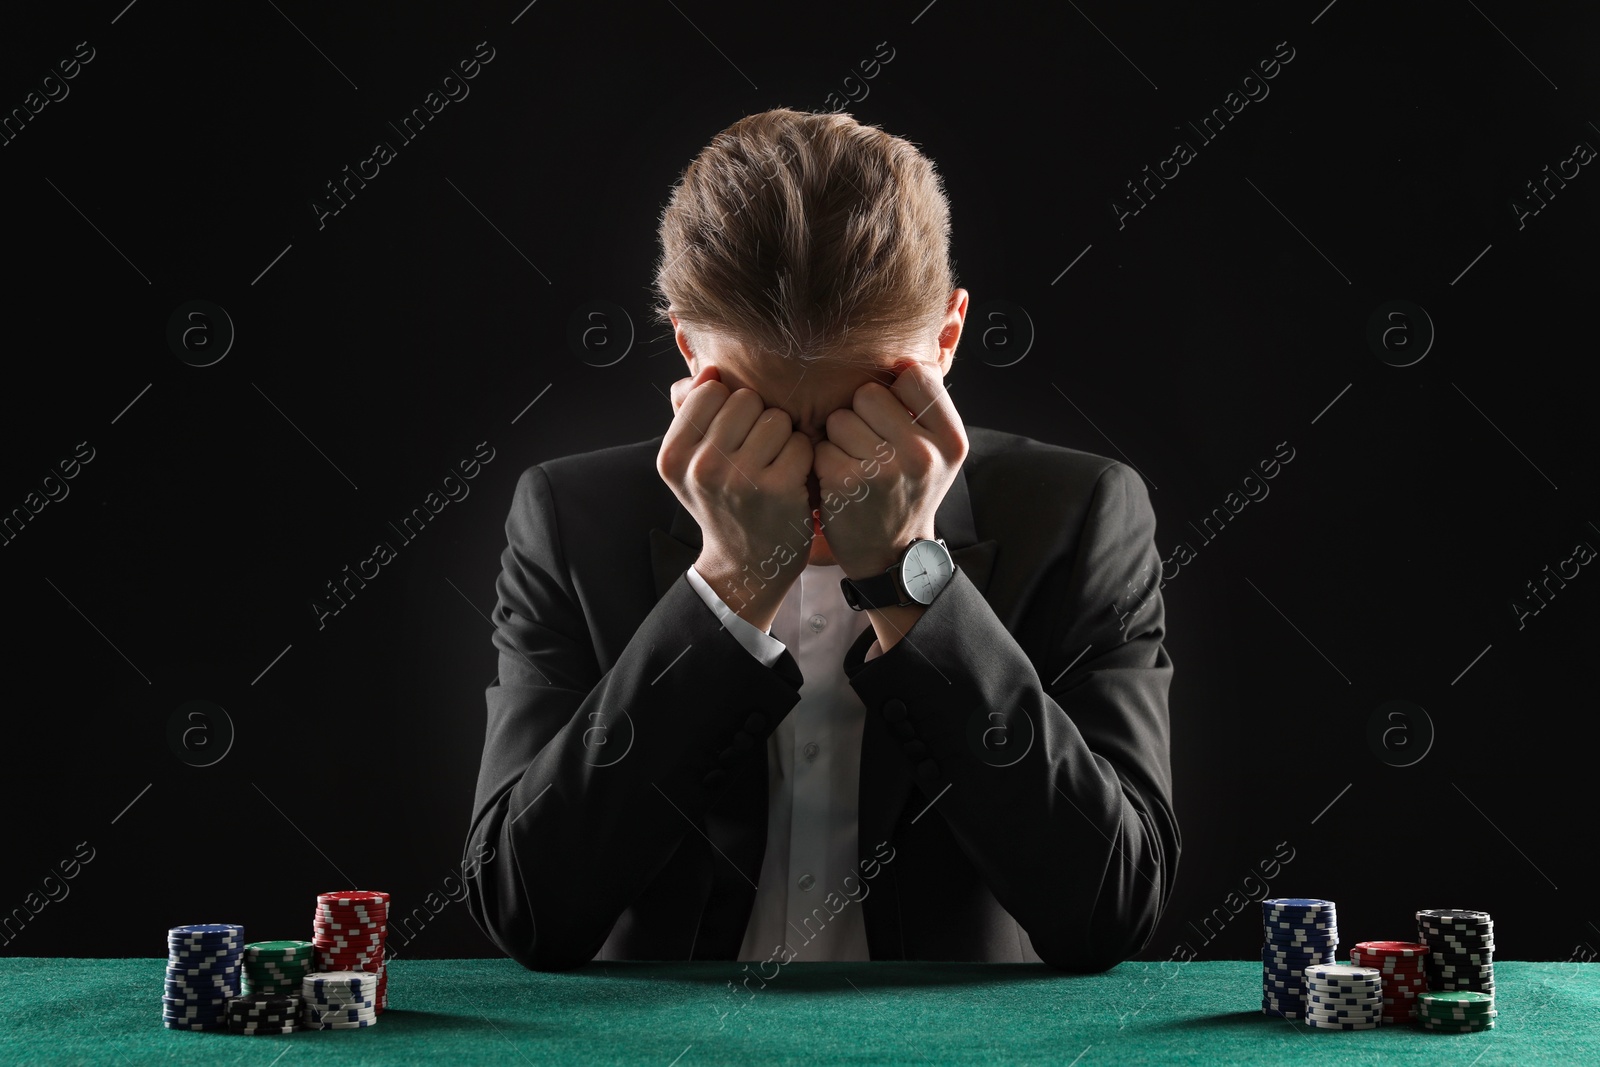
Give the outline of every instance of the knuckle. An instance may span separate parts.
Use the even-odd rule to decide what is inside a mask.
[[[708,449],[701,449],[692,457],[687,466],[687,476],[697,482],[706,482],[715,477],[719,468],[719,459],[713,451]]]
[[[925,470],[931,468],[939,456],[937,448],[929,441],[920,437],[915,439],[905,447],[913,464],[918,468]]]

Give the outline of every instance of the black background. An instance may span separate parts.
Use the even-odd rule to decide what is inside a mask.
[[[1344,941],[1412,936],[1419,906],[1491,910],[1501,958],[1564,959],[1600,939],[1592,912],[1593,610],[1600,584],[1588,565],[1520,629],[1511,605],[1529,580],[1600,539],[1591,447],[1598,177],[1591,163],[1520,227],[1511,205],[1523,184],[1599,138],[1592,8],[1493,3],[1108,4],[822,3],[723,12],[704,4],[217,5],[116,1],[4,16],[0,107],[9,112],[84,40],[95,58],[1,150],[7,341],[0,511],[8,515],[81,440],[95,456],[0,552],[6,626],[3,912],[21,907],[82,841],[95,858],[0,949],[11,955],[159,956],[169,924],[238,921],[252,938],[307,937],[314,893],[353,885],[389,890],[402,913],[452,885],[468,820],[494,658],[488,620],[512,487],[531,462],[661,433],[682,358],[647,318],[658,212],[681,169],[720,128],[769,106],[848,111],[918,144],[940,167],[952,202],[956,269],[974,304],[949,387],[964,419],[1127,460],[1147,478],[1163,557],[1187,540],[1197,554],[1166,583],[1176,797],[1185,845],[1173,904],[1145,957],[1249,958],[1261,936],[1248,895],[1324,895],[1338,901]],[[495,456],[420,537],[320,629],[310,602],[485,440]],[[167,719],[191,698],[223,706],[237,736],[216,765],[188,767],[167,746]],[[167,343],[168,320],[195,298],[222,306],[238,332],[225,359],[195,368]],[[1367,342],[1369,318],[1392,299],[1422,306],[1438,335],[1421,361],[1397,368]],[[390,943],[401,957],[495,955],[458,902]],[[1283,41],[1294,56],[1211,144],[1173,128],[1207,113]],[[411,144],[390,129],[484,40],[495,57]],[[1120,228],[1110,202],[1181,135],[1198,156]],[[1195,527],[1285,441],[1295,457],[1209,544]],[[382,138],[397,157],[320,228],[311,202]],[[1420,719],[1375,749],[1367,725],[1396,698],[1424,708],[1436,736],[1419,762]],[[568,345],[573,316],[595,299],[618,305],[601,348]],[[1390,353],[1417,354],[1427,329],[1413,316]],[[1293,849],[1293,859],[1262,885],[1257,863]],[[894,58],[862,79],[882,41]]]

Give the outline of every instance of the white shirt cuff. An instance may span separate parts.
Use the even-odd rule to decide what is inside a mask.
[[[717,616],[729,633],[753,656],[768,667],[772,667],[787,648],[783,643],[736,614],[716,593],[692,565],[686,571],[687,580],[706,604]]]

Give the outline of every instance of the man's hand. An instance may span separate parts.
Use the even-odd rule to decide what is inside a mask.
[[[831,497],[842,502],[831,519],[824,515],[824,532],[832,554],[848,578],[863,579],[879,574],[895,562],[913,537],[934,538],[935,514],[969,449],[964,426],[934,366],[906,360],[896,366],[898,375],[890,387],[871,381],[856,389],[851,407],[835,410],[827,419],[827,440],[816,445],[814,463],[826,503]]]
[[[714,366],[708,366],[692,377],[675,382],[670,390],[675,416],[658,453],[657,471],[700,526],[703,546],[694,568],[734,611],[763,631],[769,629],[785,594],[808,561],[809,541],[797,551],[786,546],[811,528],[807,483],[814,455],[808,436],[793,429],[789,414],[778,408],[763,408],[762,398],[752,389],[727,390]]]

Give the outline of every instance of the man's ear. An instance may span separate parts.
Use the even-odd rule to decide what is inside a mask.
[[[964,321],[969,305],[969,295],[966,290],[958,288],[952,292],[947,309],[946,319],[942,325],[938,339],[938,361],[942,375],[948,374],[954,359],[956,350],[964,325]]]
[[[698,373],[699,367],[698,356],[692,351],[687,330],[681,326],[676,314],[669,315],[674,331],[674,337],[676,345],[685,359],[691,377]]]

